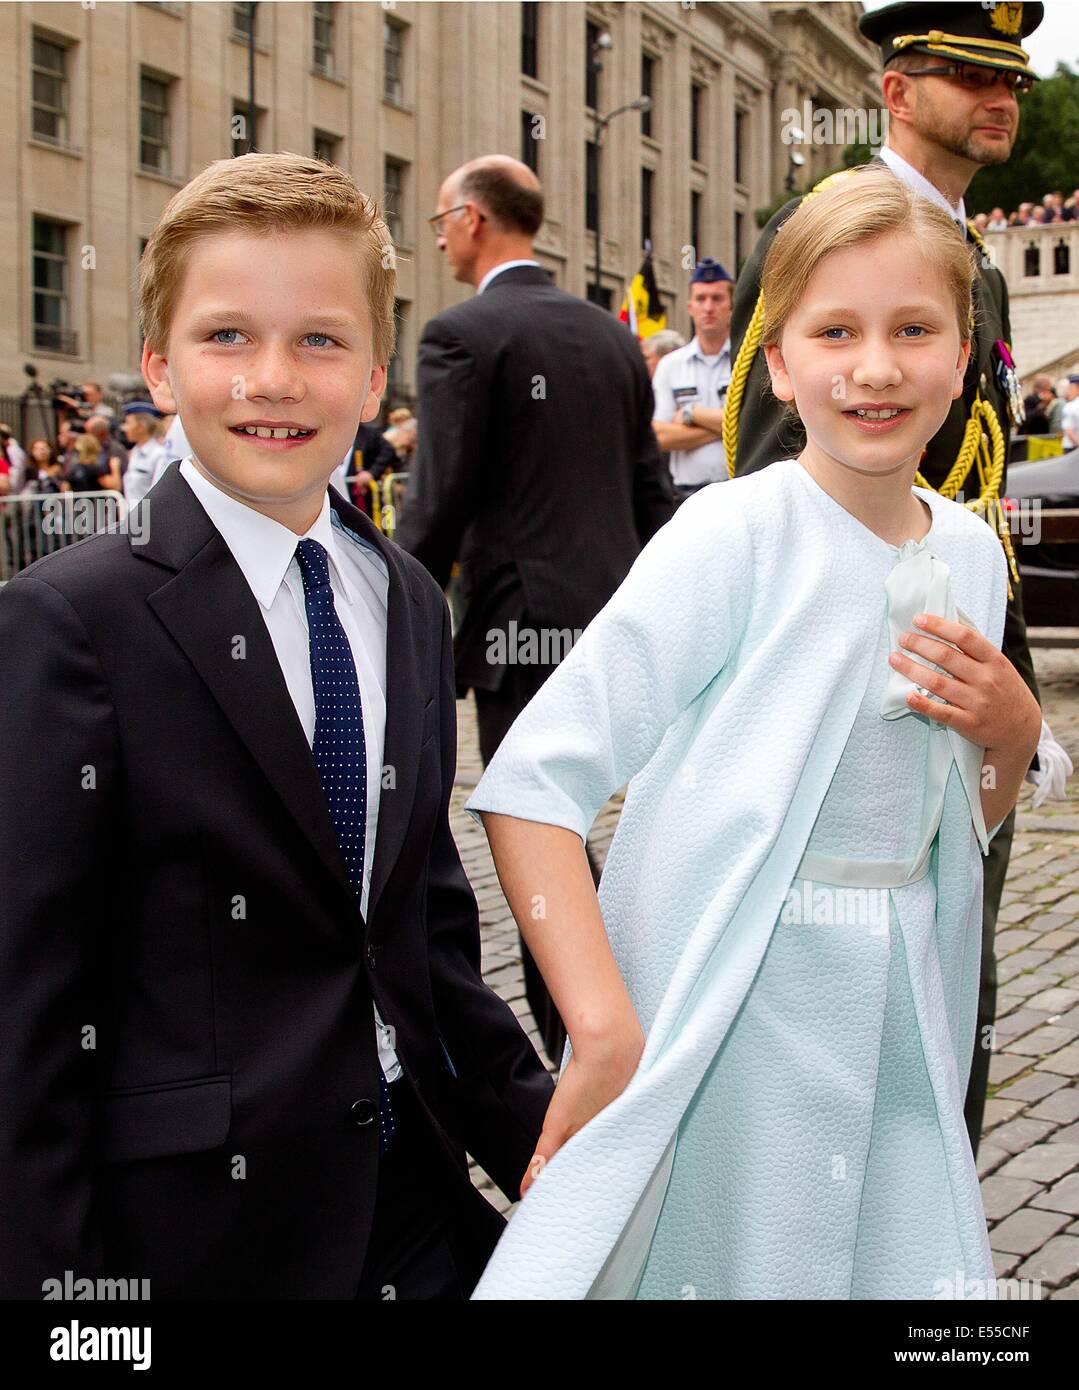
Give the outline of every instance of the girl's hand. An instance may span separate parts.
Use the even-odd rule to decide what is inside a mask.
[[[918,614],[914,620],[919,632],[900,634],[899,645],[926,658],[950,673],[944,676],[899,653],[891,653],[890,663],[910,680],[948,701],[946,705],[911,691],[907,698],[911,709],[953,729],[988,752],[1029,747],[1033,756],[1041,733],[1041,707],[1010,661],[982,634],[967,625],[930,614]]]
[[[617,1047],[605,1051],[604,1055],[580,1055],[574,1050],[559,1079],[550,1102],[535,1153],[521,1182],[519,1194],[523,1197],[548,1160],[579,1130],[622,1093],[637,1068],[644,1045],[643,1033],[638,1032],[638,1036]]]

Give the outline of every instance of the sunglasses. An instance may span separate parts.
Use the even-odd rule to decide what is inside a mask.
[[[1003,81],[1011,94],[1027,94],[1033,86],[1034,78],[1028,74],[970,64],[952,63],[939,67],[908,71],[905,75],[913,77],[928,75],[942,75],[958,82],[966,89],[980,91],[989,89],[999,81]]]

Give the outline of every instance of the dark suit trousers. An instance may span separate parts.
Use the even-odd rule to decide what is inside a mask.
[[[514,664],[507,667],[498,691],[475,689],[481,758],[486,767],[519,713],[539,689],[554,667],[537,664]],[[566,1030],[535,962],[522,938],[520,943],[527,1000],[541,1034],[548,1057],[556,1067],[560,1065],[566,1039]],[[594,882],[599,885],[600,873],[590,849],[585,847]],[[527,618],[522,618],[522,626],[527,625]]]
[[[1016,812],[1013,808],[990,843],[988,853],[983,862],[983,899],[980,984],[974,1050],[964,1109],[964,1114],[973,1153],[977,1155],[983,1122],[996,1009],[997,979],[995,953],[995,932],[1001,897],[1007,871],[1014,832]]]
[[[493,1213],[489,1231],[477,1214],[467,1233],[470,1255],[457,1244],[463,1234],[451,1215],[460,1209],[460,1196],[451,1192],[446,1157],[407,1080],[402,1077],[390,1086],[396,1134],[387,1153],[380,1159],[376,1203],[371,1233],[356,1299],[367,1301],[412,1300],[466,1300],[470,1296],[486,1258],[476,1261],[477,1242],[484,1242],[488,1259],[503,1225]]]

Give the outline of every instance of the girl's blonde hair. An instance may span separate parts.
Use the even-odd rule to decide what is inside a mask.
[[[919,251],[939,270],[953,304],[961,342],[971,338],[972,286],[978,270],[972,249],[964,240],[955,222],[941,207],[911,190],[887,168],[866,165],[807,198],[780,227],[765,257],[761,279],[764,307],[760,345],[778,344],[785,324],[801,300],[814,270],[828,253],[855,247],[887,234],[898,233],[910,238],[912,251]]]
[[[100,442],[93,434],[83,433],[76,437],[75,448],[80,464],[96,463],[99,459],[102,450]]]
[[[320,160],[290,152],[248,154],[214,161],[173,196],[165,208],[145,248],[138,268],[138,304],[143,333],[153,351],[165,353],[176,303],[192,246],[207,235],[242,232],[256,236],[316,229],[337,232],[356,247],[371,324],[374,365],[386,365],[393,353],[395,342],[394,299],[396,285],[395,256],[388,230],[375,201],[363,193],[343,170]]]

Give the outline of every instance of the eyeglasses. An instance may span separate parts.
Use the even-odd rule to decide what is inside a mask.
[[[427,219],[428,223],[432,228],[436,236],[441,235],[441,231],[440,226],[442,219],[452,214],[470,207],[474,207],[474,203],[466,202],[436,214]],[[480,220],[485,220],[485,214],[477,209],[476,210]]]
[[[1027,94],[1033,86],[1034,78],[1028,74],[971,64],[953,63],[941,67],[907,71],[906,76],[941,75],[957,81],[968,90],[987,90],[1002,80],[1011,94]]]

